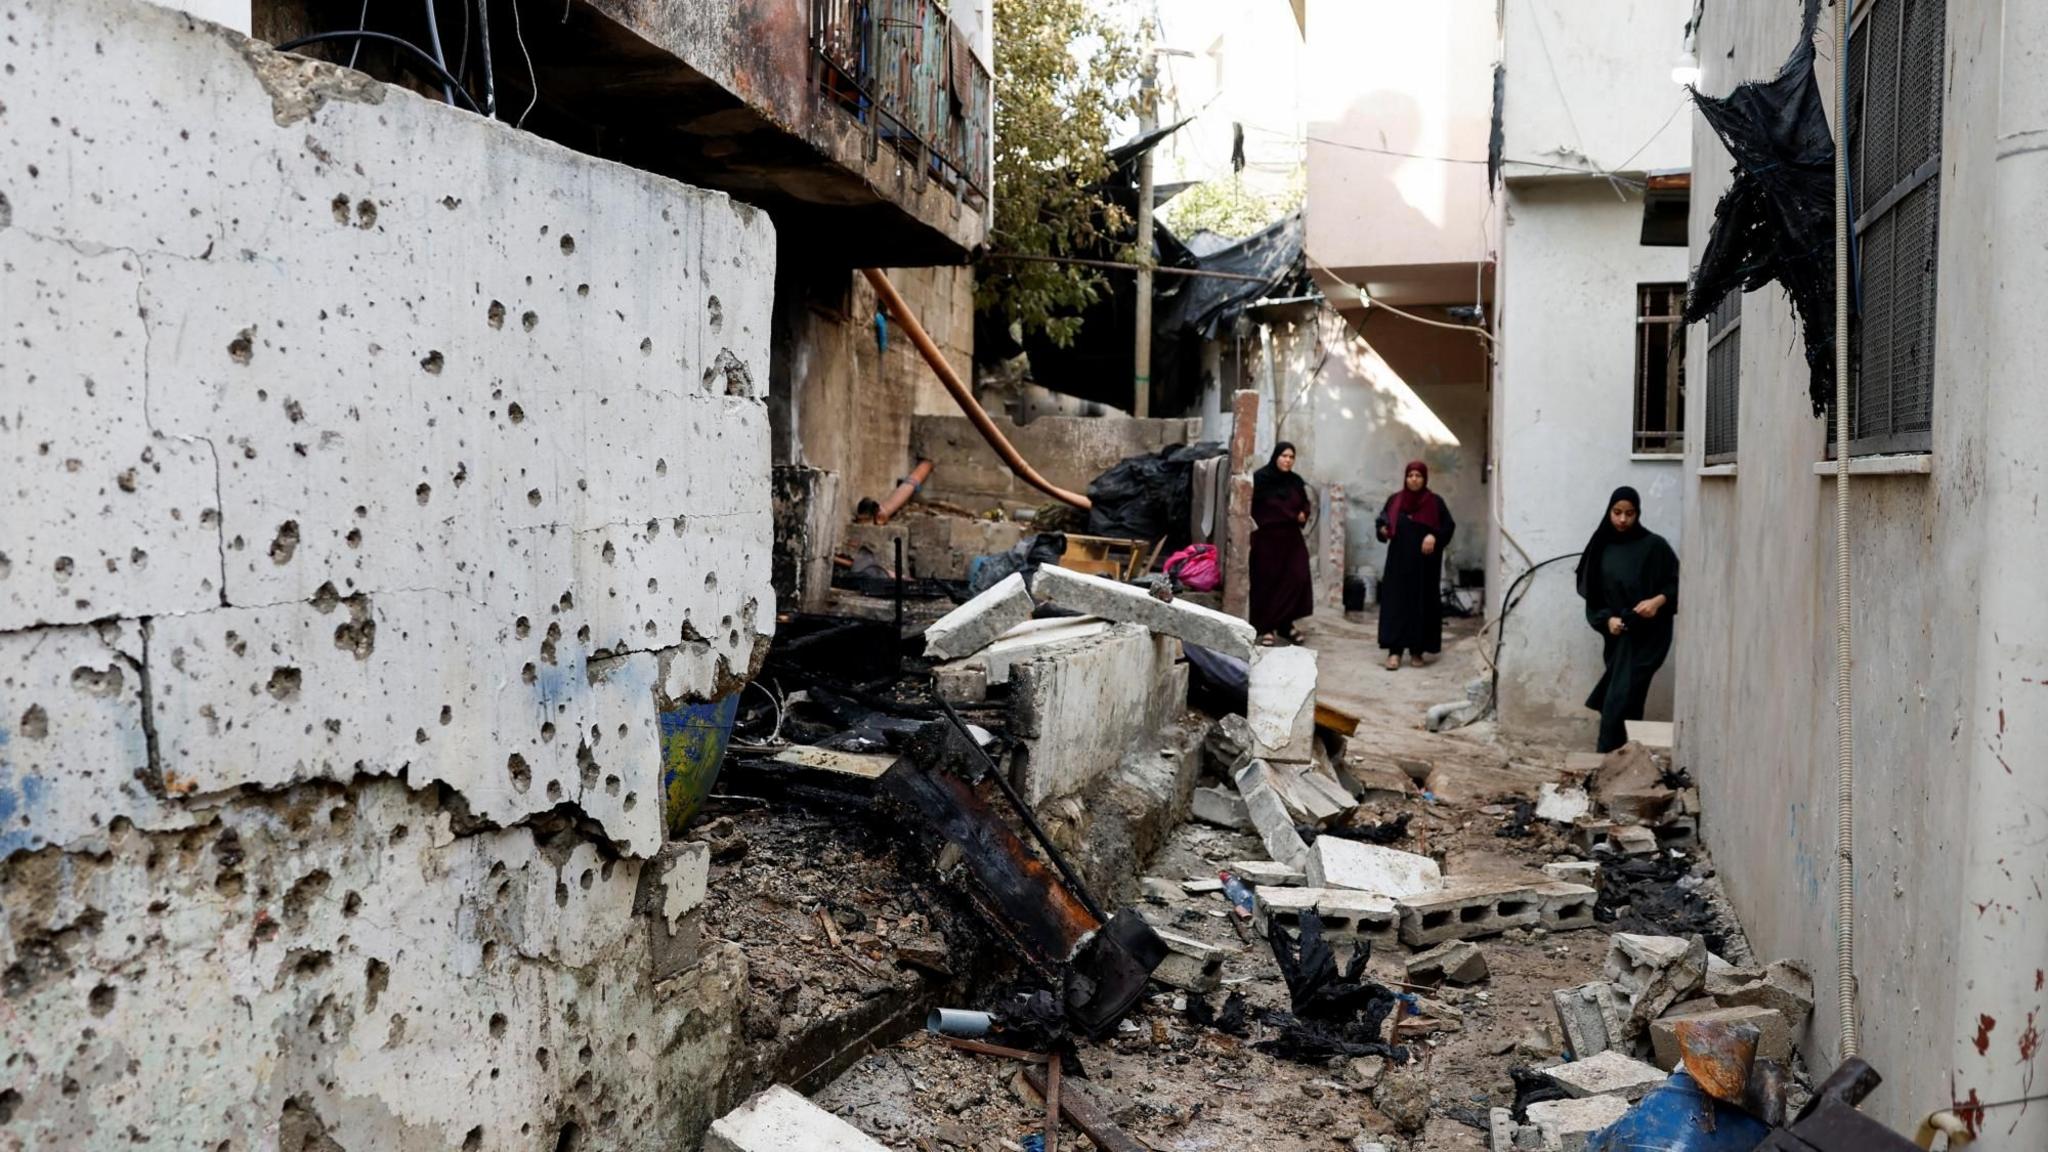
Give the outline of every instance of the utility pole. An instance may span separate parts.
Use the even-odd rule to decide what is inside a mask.
[[[1137,258],[1134,348],[1133,413],[1138,418],[1149,417],[1153,278],[1153,211],[1154,177],[1153,149],[1148,146],[1139,158],[1139,186],[1137,216]],[[1139,129],[1141,138],[1157,128],[1155,105],[1157,52],[1148,47],[1145,53],[1139,100]]]

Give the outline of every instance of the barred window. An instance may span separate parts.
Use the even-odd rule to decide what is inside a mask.
[[[1638,286],[1634,391],[1633,453],[1680,455],[1683,451],[1684,403],[1684,330],[1682,318],[1685,289],[1684,284],[1651,284]]]
[[[1735,462],[1737,454],[1739,417],[1742,303],[1745,294],[1738,290],[1727,293],[1708,318],[1707,372],[1705,404],[1704,463],[1710,465]]]
[[[1852,35],[1850,47],[1850,152],[1859,319],[1853,336],[1850,408],[1852,455],[1926,451],[1931,448],[1946,0],[1872,0]]]

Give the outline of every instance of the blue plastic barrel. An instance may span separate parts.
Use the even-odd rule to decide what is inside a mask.
[[[1736,1107],[1715,1100],[1704,1093],[1691,1076],[1677,1070],[1618,1121],[1590,1137],[1586,1152],[1752,1152],[1771,1131],[1766,1124]]]

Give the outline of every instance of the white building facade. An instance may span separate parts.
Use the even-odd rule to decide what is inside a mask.
[[[2048,603],[2039,576],[2048,558],[2041,451],[2048,434],[2036,373],[2048,346],[2034,297],[2048,276],[2048,254],[2037,241],[2048,185],[2048,78],[2032,63],[2048,36],[2048,6],[1987,0],[1864,0],[1854,5],[1849,117],[1862,319],[1851,413],[1855,440],[1850,513],[1854,658],[1856,1008],[1865,1056],[1886,1078],[1866,1109],[1908,1134],[1929,1114],[1954,1109],[1992,1148],[2048,1148],[2048,1111],[2036,1097],[2037,1022],[2048,1007],[2047,851]],[[1717,429],[1712,442],[1688,438],[1683,478],[1686,523],[1678,669],[1678,754],[1704,790],[1707,840],[1758,953],[1801,957],[1821,976],[1807,1063],[1823,1071],[1837,1060],[1836,930],[1835,495],[1827,422],[1812,415],[1799,327],[1784,293],[1774,286],[1740,298],[1691,334],[1689,421]],[[1767,0],[1706,0],[1698,54],[1710,94],[1774,74],[1799,37],[1799,7]],[[1697,259],[1731,164],[1719,141],[1697,133],[1691,243]],[[1836,51],[1822,43],[1818,81],[1832,111]]]
[[[1518,735],[1591,742],[1598,717],[1583,705],[1601,670],[1601,645],[1574,590],[1574,560],[1620,485],[1640,491],[1645,524],[1682,550],[1685,362],[1680,313],[1689,265],[1683,222],[1693,118],[1674,75],[1692,0],[1506,0],[1501,10],[1499,247],[1495,270],[1487,560],[1488,616],[1498,621],[1505,607],[1497,703],[1503,727]],[[1667,668],[1652,694],[1650,716],[1669,716],[1672,678]]]

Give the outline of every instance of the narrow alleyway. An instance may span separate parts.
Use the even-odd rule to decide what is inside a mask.
[[[1379,1148],[1429,1152],[1489,1149],[1489,1110],[1515,1102],[1513,1070],[1555,1063],[1564,1049],[1551,994],[1601,977],[1610,926],[1554,933],[1535,926],[1477,940],[1488,975],[1463,987],[1411,979],[1405,962],[1421,948],[1375,947],[1368,972],[1391,988],[1416,992],[1430,1021],[1397,1021],[1392,1034],[1415,1054],[1405,1067],[1375,1056],[1301,1061],[1267,1050],[1275,1031],[1256,1022],[1262,1011],[1288,1011],[1290,998],[1270,948],[1249,925],[1236,928],[1222,892],[1189,893],[1182,882],[1212,879],[1232,862],[1265,859],[1258,837],[1191,821],[1181,825],[1144,867],[1145,916],[1155,925],[1226,949],[1219,989],[1201,997],[1158,984],[1113,1036],[1097,1044],[1080,1040],[1066,1091],[1081,1092],[1140,1147],[1176,1151],[1259,1149],[1265,1152]],[[1320,697],[1361,717],[1347,761],[1368,782],[1375,757],[1397,749],[1401,759],[1436,763],[1445,794],[1435,801],[1376,792],[1345,821],[1355,827],[1408,820],[1396,848],[1438,857],[1447,876],[1546,879],[1540,865],[1579,856],[1552,825],[1516,819],[1514,799],[1533,800],[1541,783],[1556,779],[1566,748],[1525,749],[1511,765],[1483,726],[1439,735],[1420,729],[1429,706],[1459,697],[1480,667],[1474,621],[1455,623],[1445,657],[1428,668],[1386,672],[1372,643],[1371,620],[1320,619],[1308,631],[1321,656]],[[923,1030],[865,1057],[814,1099],[894,1148],[1016,1150],[1044,1128],[1044,1104],[1016,1062],[957,1049]],[[1211,1015],[1241,992],[1253,1022],[1235,1033],[1196,1022],[1200,999]],[[1735,963],[1747,960],[1737,934],[1714,942]]]

